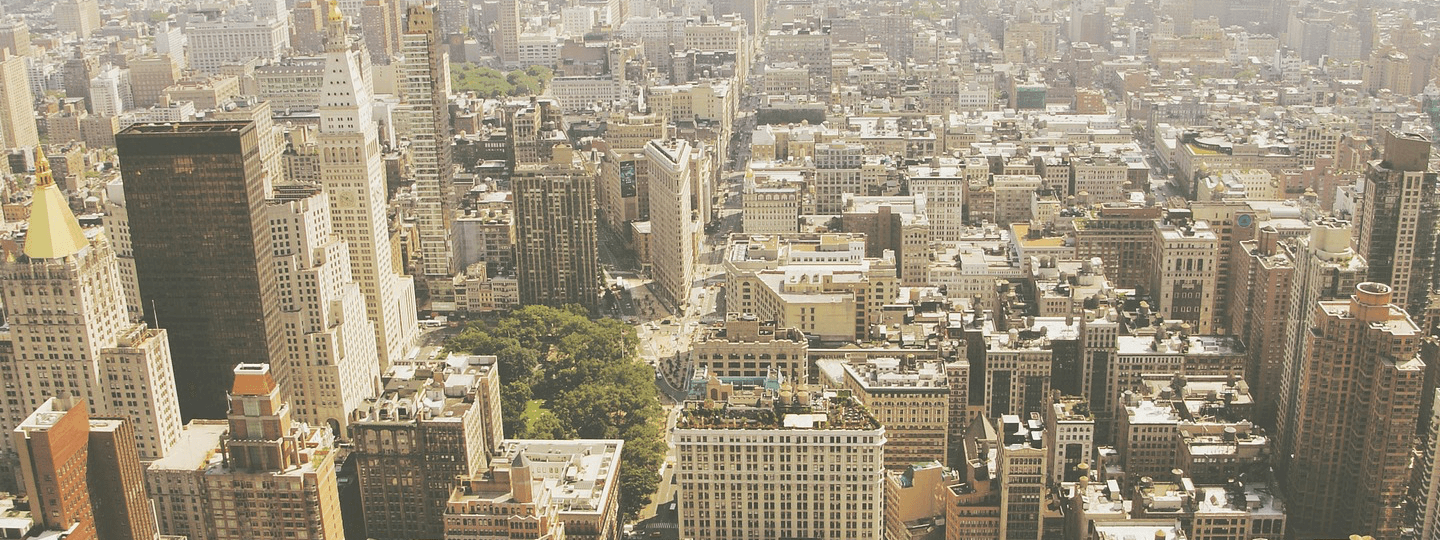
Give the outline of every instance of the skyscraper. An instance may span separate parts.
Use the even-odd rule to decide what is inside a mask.
[[[1318,311],[1314,309],[1316,302],[1345,299],[1358,283],[1364,282],[1367,269],[1366,262],[1351,249],[1351,225],[1343,220],[1325,220],[1312,224],[1309,237],[1298,240],[1288,300],[1289,304],[1285,321],[1284,350],[1278,386],[1256,387],[1260,391],[1280,391],[1276,403],[1276,426],[1280,432],[1275,440],[1282,442],[1293,439],[1293,433],[1284,432],[1295,428],[1296,399],[1302,379],[1308,378],[1312,365],[1304,360],[1308,354],[1308,337]],[[1267,386],[1271,382],[1261,380]]]
[[[1385,139],[1382,159],[1366,164],[1365,191],[1357,225],[1361,229],[1357,248],[1369,263],[1368,280],[1390,284],[1395,302],[1418,319],[1427,305],[1437,269],[1435,262],[1436,236],[1440,218],[1440,202],[1437,198],[1437,172],[1429,168],[1431,141],[1421,135],[1388,131]]]
[[[337,438],[345,435],[350,413],[379,389],[379,365],[373,325],[365,316],[364,296],[352,278],[347,244],[332,233],[329,198],[318,186],[306,184],[277,184],[275,197],[266,205],[266,221],[270,226],[280,317],[291,345],[275,363],[277,370],[285,370],[289,388],[284,389],[292,401],[297,420],[330,427]]]
[[[1440,413],[1440,408],[1433,408],[1431,417],[1420,419],[1426,422],[1426,430],[1425,444],[1421,446],[1422,457],[1417,464],[1419,471],[1416,486],[1416,526],[1419,540],[1434,540],[1440,536]],[[1436,392],[1433,397],[1440,398],[1440,389],[1426,390]]]
[[[327,3],[323,0],[298,0],[292,10],[292,28],[291,45],[296,54],[307,55],[321,53],[324,49],[324,39],[326,34],[324,26],[326,19]]]
[[[45,530],[69,532],[60,535],[67,539],[127,540],[153,538],[157,531],[151,502],[146,496],[143,474],[129,421],[116,418],[90,418],[83,402],[73,397],[48,399],[22,422],[9,436],[19,453],[24,490],[31,500],[31,513]]]
[[[691,148],[688,141],[681,139],[651,140],[643,149],[647,168],[651,230],[650,249],[654,275],[662,297],[674,305],[681,306],[686,304],[694,275],[695,257],[695,224],[692,210],[690,156]]]
[[[454,271],[451,250],[450,224],[454,210],[452,150],[448,105],[448,56],[442,47],[436,23],[434,5],[409,6],[402,44],[404,63],[401,90],[403,99],[410,109],[411,125],[411,148],[415,182],[415,210],[420,240],[420,269],[432,298],[444,298]]]
[[[1267,425],[1273,425],[1283,370],[1286,344],[1286,323],[1290,313],[1290,294],[1295,265],[1291,254],[1281,245],[1278,231],[1273,227],[1267,226],[1260,229],[1257,239],[1239,242],[1234,263],[1235,282],[1230,291],[1231,330],[1246,344],[1247,362],[1244,379],[1252,388],[1259,410],[1258,419],[1263,419]]]
[[[462,34],[469,26],[469,20],[471,8],[471,3],[465,0],[438,0],[437,13],[439,17],[439,27],[442,37],[451,35]]]
[[[543,164],[518,164],[512,179],[516,232],[516,251],[521,303],[558,306],[574,303],[595,309],[598,305],[601,276],[598,261],[596,211],[594,199],[596,174],[593,163],[588,163],[567,146],[554,147],[551,162]]]
[[[364,294],[367,318],[374,323],[375,339],[380,371],[403,357],[417,333],[414,280],[400,274],[394,266],[389,233],[386,180],[376,125],[371,114],[373,85],[364,46],[345,35],[344,19],[335,1],[328,3],[326,62],[324,88],[319,110],[321,118],[318,140],[320,151],[319,180],[328,195],[332,222],[338,235],[348,244],[350,273]]]
[[[89,422],[87,482],[91,496],[92,512],[97,524],[98,539],[103,540],[128,540],[153,538],[158,530],[151,501],[147,495],[143,469],[135,445],[135,433],[128,420],[116,418],[92,418]]]
[[[494,41],[494,46],[497,57],[507,67],[519,67],[519,36],[522,29],[519,8],[519,0],[498,0],[499,11],[496,23],[496,35]]]
[[[1309,375],[1298,380],[1292,426],[1281,425],[1281,469],[1288,498],[1287,509],[1291,523],[1297,523],[1300,537],[1329,536],[1362,530],[1380,540],[1401,539],[1400,528],[1409,526],[1403,504],[1410,475],[1409,468],[1425,367],[1417,354],[1421,332],[1404,310],[1391,303],[1392,289],[1384,284],[1367,282],[1357,285],[1349,301],[1321,301],[1311,305],[1315,312],[1313,328],[1306,334],[1306,355],[1300,360],[1308,366]]]
[[[355,460],[363,503],[366,536],[382,540],[443,537],[447,502],[458,478],[469,478],[487,469],[487,456],[499,448],[503,435],[501,431],[499,374],[495,356],[452,355],[434,364],[393,366],[387,374],[383,392],[366,402],[352,423],[354,448],[350,458]]]
[[[133,248],[145,316],[152,325],[169,330],[182,412],[189,418],[215,418],[225,416],[225,390],[230,387],[233,366],[243,363],[264,363],[280,356],[285,346],[278,311],[268,227],[264,219],[266,187],[258,137],[252,122],[200,122],[171,124],[136,124],[116,136]]]
[[[63,0],[55,4],[54,15],[57,30],[61,33],[72,33],[82,40],[88,38],[90,34],[101,26],[101,20],[97,0]]]
[[[6,49],[11,56],[27,56],[31,53],[30,32],[30,26],[22,19],[11,19],[0,23],[0,49]]]
[[[154,504],[159,532],[167,535],[184,536],[191,540],[214,540],[215,524],[210,521],[205,477],[208,470],[223,464],[223,455],[218,451],[224,438],[228,433],[228,422],[224,420],[202,420],[189,421],[182,434],[182,440],[165,458],[152,462],[144,473],[148,492]]]
[[[39,145],[39,138],[32,104],[33,98],[24,57],[0,52],[0,147],[9,148],[29,148]]]
[[[395,0],[365,0],[360,13],[361,27],[366,48],[370,55],[370,59],[374,64],[387,65],[391,63],[392,58],[397,51],[395,44],[399,33],[394,15],[394,8]]]
[[[43,152],[37,152],[36,183],[23,253],[0,266],[0,292],[5,296],[4,309],[15,353],[2,358],[0,368],[14,374],[13,402],[0,413],[0,429],[12,430],[24,420],[25,413],[41,406],[49,398],[65,395],[87,401],[92,409],[104,415],[132,419],[139,455],[146,459],[159,459],[177,442],[180,430],[180,416],[166,333],[130,321],[116,255],[106,236],[97,228],[82,230],[55,182]],[[10,450],[8,437],[0,448]],[[57,297],[72,300],[57,303]]]
[[[72,398],[49,398],[37,408],[10,435],[19,454],[23,491],[34,498],[32,513],[45,528],[52,530],[71,530],[66,539],[89,540],[97,538],[87,479],[89,424],[85,406]]]
[[[214,525],[216,540],[246,540],[258,538],[284,538],[335,539],[343,537],[338,495],[333,444],[329,431],[292,420],[290,406],[280,397],[280,389],[267,364],[242,364],[234,367],[233,386],[229,394],[229,435],[218,450],[225,456],[222,465],[206,469],[205,480],[209,518]]]
[[[716,402],[736,398],[733,407],[717,407],[712,414],[699,413],[703,402],[689,401],[669,437],[677,452],[679,536],[699,540],[770,537],[836,540],[844,538],[878,539],[883,537],[884,459],[887,432],[857,401],[813,388],[796,387],[793,395],[759,387],[750,395],[761,398],[742,408],[738,391]],[[785,502],[777,511],[742,510],[729,505],[727,501],[758,501],[772,497]],[[749,477],[766,481],[729,481],[729,475],[715,471],[750,471],[750,464],[772,471]],[[758,421],[741,420],[749,413],[755,414]],[[845,474],[834,464],[844,459]],[[841,494],[855,499],[839,503]],[[1035,461],[1043,472],[1043,458]],[[831,501],[822,493],[838,496]],[[743,422],[743,429],[729,428]]]

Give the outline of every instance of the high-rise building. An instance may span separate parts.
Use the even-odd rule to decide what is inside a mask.
[[[649,247],[655,280],[659,287],[660,296],[676,307],[687,305],[696,262],[696,225],[691,203],[691,163],[690,154],[692,150],[689,142],[683,139],[651,140],[643,149],[647,170],[650,212],[651,234]]]
[[[413,5],[408,8],[402,51],[405,59],[401,88],[402,98],[410,109],[411,150],[415,181],[415,211],[420,242],[420,269],[433,298],[446,296],[443,292],[454,273],[451,249],[450,225],[454,211],[452,150],[448,103],[448,55],[443,48],[435,19],[434,5]]]
[[[1205,221],[1190,221],[1187,217],[1176,217],[1173,212],[1167,219],[1155,223],[1155,239],[1150,292],[1153,298],[1152,303],[1157,313],[1167,319],[1185,321],[1198,334],[1212,334],[1216,296],[1216,254],[1218,238]]]
[[[437,0],[437,14],[439,18],[439,28],[442,36],[461,34],[469,25],[471,6],[470,2],[463,0]]]
[[[1045,492],[1048,454],[1044,448],[1043,423],[1036,412],[1031,412],[1027,419],[1017,415],[1003,415],[998,424],[996,461],[1000,500],[1000,525],[999,538],[1009,540],[1039,540],[1042,534],[1046,499]]]
[[[203,73],[217,74],[223,66],[243,63],[257,58],[278,61],[289,46],[290,31],[287,21],[281,17],[251,21],[222,21],[188,25],[183,31],[188,39],[189,67]]]
[[[175,84],[180,79],[181,67],[169,55],[156,55],[130,60],[128,64],[133,105],[136,108],[148,108],[159,104],[166,89]]]
[[[364,295],[367,318],[374,323],[376,350],[379,355],[379,371],[403,358],[418,332],[416,321],[415,286],[413,279],[400,274],[394,263],[389,234],[386,176],[375,122],[372,116],[373,85],[364,46],[346,35],[344,18],[333,0],[327,16],[327,42],[322,96],[320,102],[320,124],[317,140],[319,151],[319,182],[327,192],[331,209],[330,219],[338,235],[348,245],[350,273]]]
[[[23,252],[0,268],[0,289],[5,298],[4,309],[15,351],[0,363],[14,376],[13,402],[0,417],[0,429],[13,429],[24,420],[24,411],[39,407],[49,398],[64,395],[87,401],[92,409],[104,415],[127,418],[134,423],[135,443],[142,459],[159,459],[176,443],[181,428],[175,382],[165,333],[130,321],[115,252],[100,229],[82,230],[54,181],[46,157],[39,152],[36,163],[37,180]],[[57,305],[56,297],[74,299]]]
[[[68,33],[73,33],[81,40],[88,38],[92,32],[102,25],[97,0],[67,0],[55,3],[54,14],[57,31],[63,34]]]
[[[115,251],[119,267],[121,287],[124,293],[126,308],[131,320],[137,322],[143,320],[143,310],[140,298],[138,279],[135,272],[135,265],[128,224],[128,213],[125,205],[122,179],[117,177],[105,185],[107,197],[102,223]]]
[[[469,478],[487,469],[489,456],[497,450],[502,439],[498,367],[495,356],[452,355],[432,365],[392,365],[384,380],[385,389],[358,409],[352,423],[354,447],[351,456],[357,467],[367,537],[378,539],[441,538],[444,533],[446,506],[458,478]]]
[[[325,48],[324,40],[326,36],[325,26],[328,4],[325,0],[301,0],[296,2],[292,11],[293,33],[291,37],[291,45],[296,55],[312,55],[321,53]]]
[[[601,275],[599,265],[595,198],[596,165],[564,145],[554,148],[551,160],[545,164],[528,163],[518,164],[512,177],[516,231],[515,251],[522,304],[541,304],[559,306],[573,303],[596,309],[599,304]]]
[[[264,20],[279,19],[287,25],[287,31],[291,15],[290,11],[287,7],[285,0],[255,0],[251,2],[251,8],[256,19]]]
[[[848,363],[843,366],[844,378],[843,384],[887,429],[884,466],[892,470],[901,470],[912,464],[947,460],[949,421],[949,389],[943,363],[938,361],[904,361],[894,358],[872,358],[861,362]]]
[[[31,514],[41,529],[53,532],[57,537],[105,540],[153,539],[157,531],[151,502],[146,496],[142,469],[129,422],[119,418],[90,418],[83,401],[73,397],[49,398],[12,431],[10,438],[19,454],[21,483],[31,502]],[[29,538],[49,536],[43,534]]]
[[[1086,220],[1077,220],[1076,243],[1077,254],[1083,261],[1098,256],[1105,265],[1105,274],[1115,287],[1130,288],[1149,285],[1155,237],[1153,222],[1162,217],[1163,209],[1157,206],[1138,206],[1106,205],[1091,211]]]
[[[49,398],[37,408],[9,435],[19,455],[23,492],[33,497],[32,513],[45,529],[70,531],[66,538],[93,540],[97,535],[86,473],[89,467],[88,461],[89,419],[84,404],[72,398]]]
[[[959,483],[958,471],[947,468],[939,461],[909,463],[901,470],[887,470],[885,482],[885,540],[919,540],[941,531],[935,524],[944,518],[946,506],[943,502],[942,493],[949,491],[949,487]]]
[[[678,504],[680,537],[701,540],[760,537],[835,539],[852,538],[880,539],[883,531],[885,429],[854,399],[823,392],[816,387],[794,387],[792,391],[768,391],[756,388],[760,398],[743,405],[736,399],[721,408],[711,408],[700,402],[689,402],[670,436],[677,452]],[[759,501],[773,498],[790,504],[762,512],[715,501]],[[743,476],[763,468],[774,470],[766,474],[767,481],[732,480],[727,470]],[[824,498],[819,494],[844,494],[845,500]]]
[[[30,148],[39,145],[39,137],[33,107],[33,98],[29,81],[25,58],[0,52],[0,147],[9,148]]]
[[[217,450],[222,456],[221,464],[205,469],[206,509],[217,540],[236,540],[262,538],[291,538],[334,539],[343,538],[333,444],[329,430],[293,421],[289,404],[281,399],[279,387],[267,364],[241,364],[234,367],[233,386],[229,393],[228,436]]]
[[[568,140],[565,135],[565,120],[558,101],[553,98],[532,98],[528,104],[515,108],[509,114],[510,155],[513,164],[534,163],[545,163],[551,159],[551,150],[558,144],[566,144]]]
[[[187,61],[184,48],[185,36],[179,27],[172,28],[169,21],[162,21],[154,31],[154,41],[156,52],[165,56],[169,56],[174,63],[181,68],[187,67]]]
[[[753,315],[742,314],[728,317],[726,321],[703,329],[692,345],[692,367],[700,368],[717,377],[765,377],[772,369],[791,383],[809,381],[808,340],[804,334],[795,328],[787,328],[770,321],[761,321]]]
[[[494,41],[495,52],[500,61],[507,67],[518,67],[520,51],[519,42],[520,33],[523,29],[520,14],[520,0],[498,0],[499,11],[496,22],[496,29]]]
[[[1436,235],[1440,228],[1440,201],[1437,197],[1437,172],[1429,165],[1431,141],[1422,135],[1390,132],[1386,136],[1381,159],[1367,163],[1363,201],[1356,224],[1359,229],[1358,250],[1368,262],[1368,281],[1390,284],[1395,302],[1418,319],[1427,305],[1439,266],[1435,263]]]
[[[89,422],[87,482],[91,496],[92,513],[96,522],[99,540],[129,540],[155,538],[157,527],[152,503],[147,494],[143,469],[135,444],[135,433],[128,420],[115,418],[91,418]]]
[[[154,503],[159,533],[167,535],[184,536],[191,540],[214,540],[216,524],[210,520],[209,501],[206,489],[206,471],[223,466],[223,454],[219,451],[222,440],[228,432],[228,423],[224,420],[194,420],[185,426],[179,443],[164,458],[151,463],[145,472],[148,493]]]
[[[234,366],[243,363],[264,363],[281,356],[285,343],[279,318],[269,233],[263,212],[267,191],[258,135],[253,122],[198,122],[173,124],[137,124],[116,136],[136,268],[146,320],[170,332],[182,412],[189,418],[217,418],[225,415],[224,391],[230,386]]]
[[[1290,252],[1281,244],[1278,231],[1268,226],[1261,229],[1257,239],[1239,242],[1234,263],[1233,285],[1230,289],[1230,327],[1234,335],[1246,343],[1247,362],[1245,379],[1260,400],[1257,418],[1272,426],[1282,379],[1286,346],[1285,333],[1291,312],[1290,300],[1295,264]]]
[[[9,55],[22,57],[29,56],[31,50],[29,26],[23,19],[9,19],[0,24],[0,49],[5,49]]]
[[[71,57],[66,60],[63,69],[63,77],[64,89],[66,98],[81,98],[85,100],[85,107],[88,112],[90,107],[88,94],[90,81],[99,69],[99,63],[97,58],[93,56],[88,56],[84,54],[83,48],[77,46]],[[56,141],[52,132],[51,142],[63,142]]]
[[[127,103],[130,99],[129,94],[128,73],[124,74],[124,81],[122,81],[122,72],[118,67],[111,65],[105,65],[90,82],[89,94],[91,99],[92,113],[98,116],[117,116],[127,109]],[[122,97],[122,87],[125,95]]]
[[[1053,391],[1047,400],[1044,413],[1044,445],[1049,455],[1047,462],[1049,482],[1053,486],[1066,481],[1073,481],[1093,467],[1095,418],[1090,410],[1088,401],[1081,397],[1060,395],[1059,391]]]
[[[1323,220],[1313,224],[1308,238],[1298,239],[1294,257],[1295,270],[1291,278],[1291,288],[1288,294],[1288,310],[1285,319],[1285,339],[1280,381],[1270,391],[1278,391],[1276,413],[1277,441],[1282,443],[1295,437],[1292,431],[1298,425],[1295,416],[1299,389],[1303,379],[1309,378],[1314,366],[1305,360],[1309,355],[1309,336],[1318,312],[1314,308],[1316,302],[1340,300],[1351,294],[1359,283],[1364,282],[1367,271],[1366,261],[1351,248],[1352,230],[1349,223],[1341,220]]]
[[[521,451],[504,468],[492,463],[492,472],[475,478],[464,479],[455,490],[447,504],[444,529],[446,538],[497,537],[522,537],[537,540],[555,540],[567,537],[565,528],[558,516],[560,506],[554,499],[555,491],[548,489],[553,483],[534,474],[534,466]],[[524,519],[512,519],[511,516],[524,516]]]
[[[274,363],[285,371],[296,419],[313,425],[330,427],[336,438],[346,435],[350,413],[378,390],[380,372],[373,323],[366,318],[364,296],[352,278],[346,242],[332,233],[329,197],[319,186],[306,184],[280,184],[265,210],[271,237],[280,315],[290,346]]]
[[[1392,303],[1393,289],[1381,283],[1367,282],[1357,285],[1349,301],[1320,301],[1311,305],[1315,312],[1304,357],[1299,360],[1308,366],[1307,376],[1297,379],[1293,420],[1282,416],[1280,453],[1290,520],[1301,537],[1327,536],[1362,530],[1382,540],[1401,539],[1401,528],[1409,528],[1404,505],[1425,366],[1417,354],[1422,333],[1403,309]]]
[[[217,99],[216,110],[206,111],[205,120],[248,122],[253,123],[258,142],[264,185],[268,194],[273,183],[283,178],[284,170],[281,155],[285,147],[284,140],[284,127],[274,124],[271,103],[252,97],[245,97],[230,95]]]
[[[372,62],[378,65],[389,65],[398,50],[395,44],[398,40],[399,30],[397,23],[393,15],[395,0],[366,0],[361,8],[360,19],[363,38]]]
[[[1417,464],[1419,471],[1416,480],[1416,526],[1419,540],[1434,540],[1440,536],[1440,408],[1432,408],[1432,416],[1420,420],[1427,422],[1425,443],[1422,447],[1422,458]],[[1436,389],[1435,397],[1440,397],[1440,389]]]

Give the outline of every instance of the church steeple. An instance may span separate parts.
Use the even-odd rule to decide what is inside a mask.
[[[62,258],[79,252],[88,242],[64,195],[55,183],[48,160],[41,148],[36,146],[36,183],[33,195],[24,248],[24,254],[33,259]]]

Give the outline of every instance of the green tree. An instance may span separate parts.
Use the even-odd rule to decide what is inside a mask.
[[[502,416],[507,437],[550,438],[618,438],[626,441],[620,465],[621,513],[629,521],[649,502],[658,482],[666,447],[661,431],[665,420],[654,383],[654,371],[637,359],[638,340],[632,328],[612,319],[591,319],[585,307],[573,305],[562,308],[529,305],[502,316],[473,322],[447,343],[447,350],[497,355],[502,383]],[[550,77],[546,68],[506,73],[521,84]],[[464,67],[455,78],[467,81],[487,75]],[[542,400],[544,407],[526,419],[526,406],[533,400]]]
[[[502,380],[501,394],[502,422],[503,432],[507,438],[517,438],[525,435],[526,428],[524,414],[527,404],[532,398],[532,391],[530,385],[524,381],[506,381]]]
[[[563,423],[552,413],[548,411],[543,411],[532,420],[527,427],[524,437],[532,439],[569,439],[574,438],[572,434],[567,431]]]

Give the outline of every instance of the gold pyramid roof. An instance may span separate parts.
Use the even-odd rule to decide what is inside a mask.
[[[32,259],[44,259],[61,258],[77,253],[89,243],[77,220],[69,207],[65,196],[55,183],[48,160],[38,145],[36,151],[36,181],[23,252]]]

